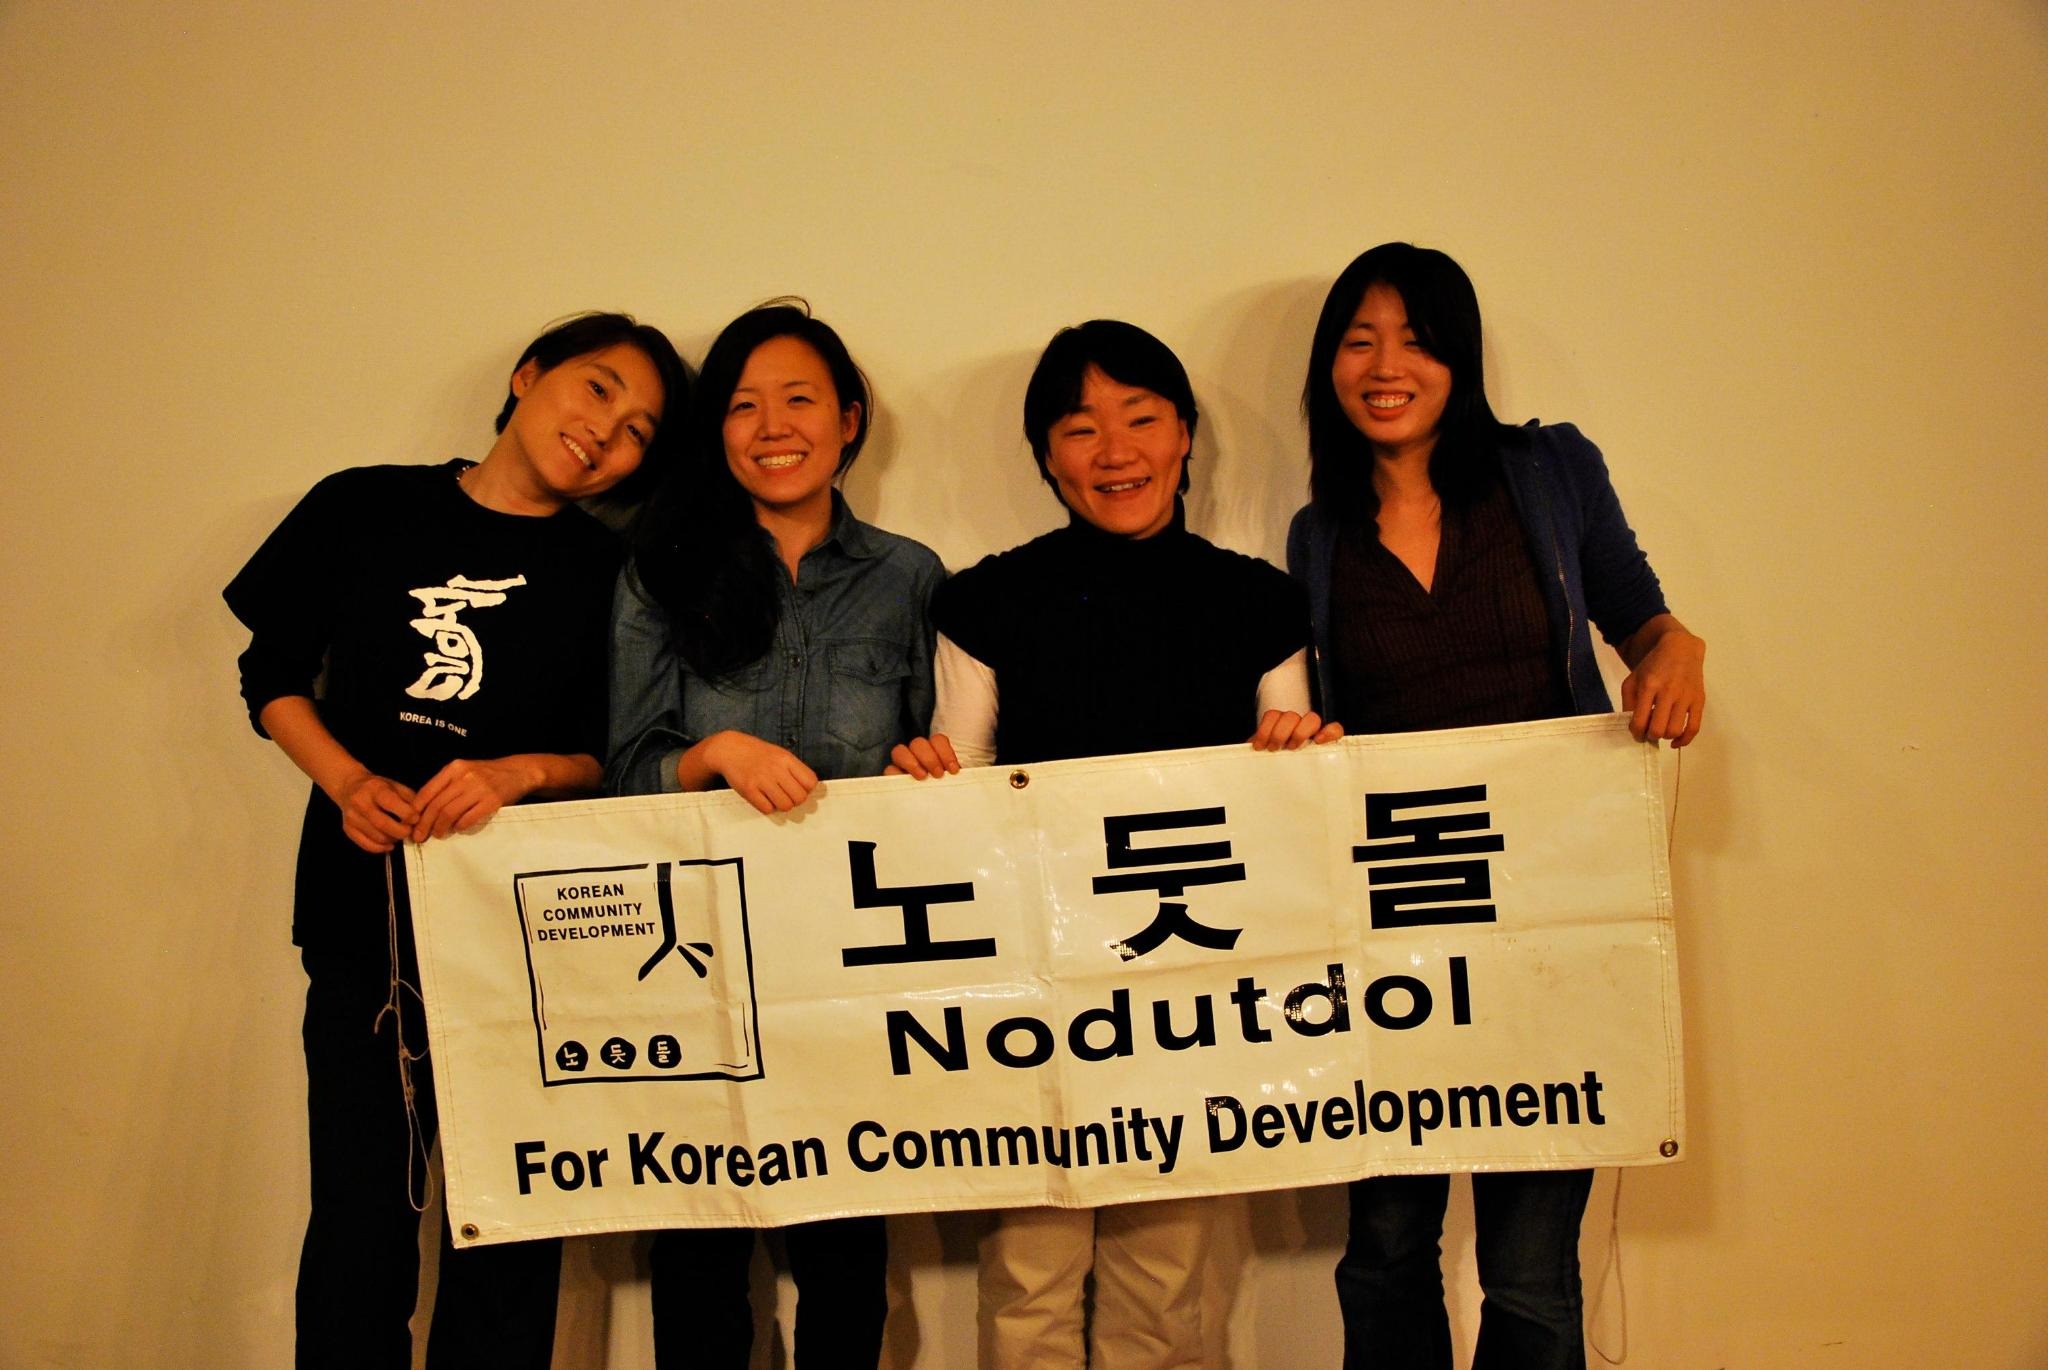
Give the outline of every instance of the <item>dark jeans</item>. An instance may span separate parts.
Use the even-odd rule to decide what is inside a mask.
[[[1585,1370],[1582,1299],[1578,1259],[1579,1226],[1590,1194],[1592,1171],[1477,1173],[1473,1174],[1475,1245],[1483,1302],[1472,1370]],[[1335,1274],[1345,1331],[1344,1370],[1450,1370],[1451,1344],[1440,1263],[1440,1240],[1450,1181],[1448,1175],[1376,1177],[1350,1184],[1351,1237]]]
[[[755,1325],[749,1298],[749,1275],[756,1232],[746,1228],[669,1229],[656,1235],[649,1253],[657,1370],[746,1370]],[[792,1361],[799,1370],[836,1370],[837,1366],[873,1370],[879,1360],[886,1312],[886,1228],[882,1217],[861,1217],[794,1225],[784,1229],[785,1249],[798,1293]]]
[[[418,1217],[408,1193],[409,1139],[392,1018],[378,1019],[389,976],[385,958],[307,952],[302,957],[309,979],[304,1025],[312,1206],[302,1250],[297,1287],[297,1366],[358,1370],[410,1370],[412,1344],[408,1324],[418,1296]],[[561,1242],[554,1239],[451,1250],[446,1223],[442,1224],[439,1286],[429,1340],[430,1370],[547,1369],[552,1357]],[[438,1124],[428,1059],[412,1066],[420,1131],[410,1182],[415,1191],[426,1185],[425,1158]],[[405,1041],[415,1053],[425,1046],[425,1022],[417,999],[407,995]]]

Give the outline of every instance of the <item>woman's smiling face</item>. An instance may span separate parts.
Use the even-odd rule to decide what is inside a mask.
[[[797,514],[822,501],[829,508],[831,484],[838,470],[843,449],[859,429],[859,404],[842,407],[826,361],[807,341],[786,334],[763,341],[749,356],[727,405],[722,427],[728,469],[759,507]]]
[[[1383,283],[1369,286],[1339,344],[1331,369],[1331,379],[1342,411],[1373,446],[1377,456],[1392,457],[1419,450],[1425,456],[1433,449],[1451,387],[1452,372],[1415,340],[1400,293]]]
[[[630,344],[615,344],[544,369],[531,359],[512,374],[511,388],[518,401],[507,427],[537,485],[557,503],[586,498],[609,489],[637,469],[661,420],[665,399],[659,372],[644,352]]]
[[[1148,389],[1125,385],[1091,365],[1083,375],[1079,407],[1052,424],[1047,439],[1047,466],[1068,509],[1099,530],[1132,538],[1151,537],[1171,524],[1183,467],[1191,446],[1189,430],[1172,401]]]

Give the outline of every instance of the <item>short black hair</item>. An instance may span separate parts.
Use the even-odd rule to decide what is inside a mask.
[[[543,373],[562,363],[616,345],[630,345],[643,353],[655,368],[663,388],[662,415],[635,471],[595,499],[596,503],[625,506],[637,504],[660,483],[662,472],[679,446],[690,399],[690,371],[668,338],[655,326],[640,323],[625,313],[593,311],[572,315],[552,325],[526,347],[512,371],[516,372],[530,361],[537,362]],[[495,421],[495,432],[504,432],[518,403],[518,395],[508,387],[508,395]]]
[[[1192,441],[1200,418],[1187,371],[1172,350],[1148,331],[1120,320],[1096,319],[1060,330],[1047,344],[1026,387],[1023,415],[1024,431],[1042,478],[1057,492],[1057,483],[1048,468],[1050,430],[1057,421],[1079,410],[1085,374],[1092,366],[1121,384],[1152,391],[1173,404]],[[1179,490],[1185,493],[1189,484],[1188,465],[1183,462]]]

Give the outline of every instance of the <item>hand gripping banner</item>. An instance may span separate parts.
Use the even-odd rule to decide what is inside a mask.
[[[857,1213],[1109,1203],[1328,1183],[1370,1174],[1651,1164],[1677,1156],[1683,1143],[1680,1025],[1663,808],[1655,748],[1631,741],[1619,716],[1369,738],[1275,755],[1228,747],[963,772],[940,780],[830,781],[796,814],[764,818],[728,792],[508,808],[476,833],[407,848],[452,1227],[461,1243],[671,1226],[770,1225]]]

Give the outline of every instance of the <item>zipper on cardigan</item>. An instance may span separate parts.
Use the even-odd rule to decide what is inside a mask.
[[[1576,614],[1565,573],[1561,549],[1557,541],[1555,511],[1546,507],[1549,539],[1552,549],[1555,572],[1567,613],[1566,624],[1565,660],[1567,691],[1573,713],[1580,712],[1574,677],[1573,664],[1576,629]],[[1540,456],[1531,463],[1540,472],[1542,465]],[[1547,507],[1548,496],[1538,496],[1545,499]]]

